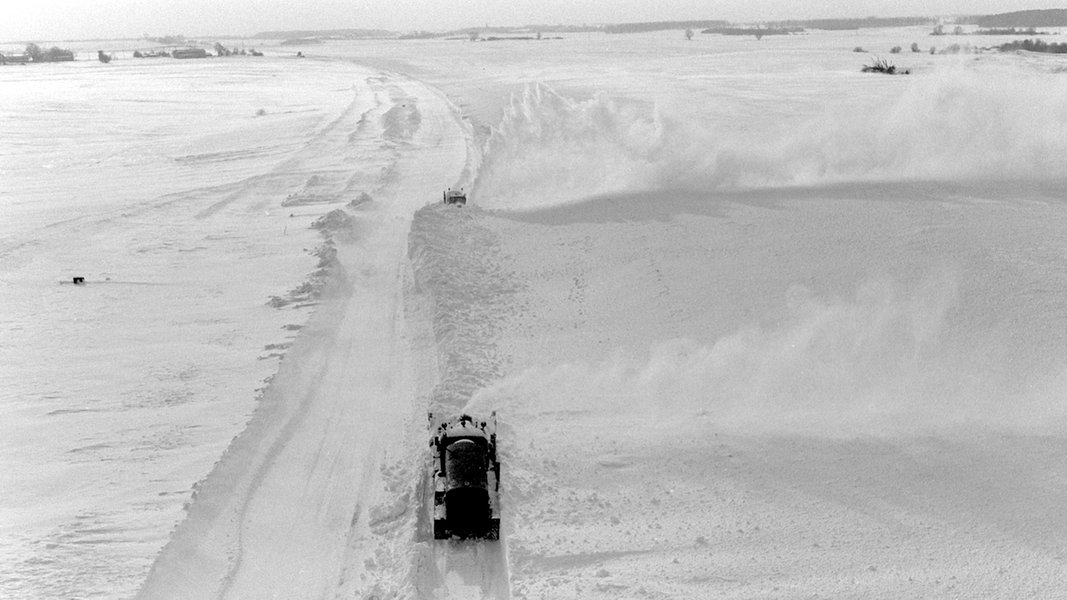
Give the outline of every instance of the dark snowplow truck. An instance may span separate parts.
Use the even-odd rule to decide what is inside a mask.
[[[434,539],[449,539],[455,536],[462,539],[499,540],[500,522],[499,489],[500,469],[496,448],[496,415],[494,411],[488,420],[477,420],[467,414],[441,421],[436,421],[432,412],[429,416],[432,438],[430,443],[432,450],[433,521]]]
[[[466,202],[466,194],[462,189],[456,190],[449,189],[443,192],[443,203],[449,205],[465,206]]]

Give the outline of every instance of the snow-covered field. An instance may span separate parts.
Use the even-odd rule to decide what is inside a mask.
[[[18,598],[756,598],[1058,598],[1067,579],[1067,300],[1067,67],[1055,55],[893,55],[908,77],[861,74],[858,67],[893,46],[934,43],[918,28],[750,39],[658,33],[519,42],[375,41],[273,49],[264,59],[91,63],[0,69],[0,412],[0,596]],[[505,518],[499,543],[428,541],[423,483],[427,410],[500,414]],[[444,186],[472,191],[464,210],[434,204]]]

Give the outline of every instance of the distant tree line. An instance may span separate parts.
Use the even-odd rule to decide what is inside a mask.
[[[702,31],[703,34],[717,34],[729,36],[743,36],[754,35],[758,38],[769,35],[787,35],[795,33],[802,33],[805,29],[798,27],[769,27],[751,28],[729,27],[721,27],[717,28],[709,28]]]
[[[945,30],[943,24],[939,23],[934,27],[930,35],[935,36],[940,36],[949,35]],[[964,35],[964,31],[962,25],[956,25],[953,29],[951,34],[957,36]]]
[[[934,23],[935,19],[931,17],[891,17],[887,18],[875,17],[865,18],[820,19],[806,20],[791,20],[771,22],[767,23],[768,27],[783,28],[796,28],[830,30],[853,30],[863,28],[883,28],[928,25]]]
[[[992,28],[998,27],[1005,28],[1030,27],[1067,27],[1067,9],[1048,9],[1044,10],[1031,10],[1011,12],[979,17],[974,22],[981,27]]]
[[[603,25],[600,29],[607,33],[634,33],[694,28],[708,28],[723,27],[728,26],[730,22],[718,20],[696,20],[694,21],[672,21],[626,23],[608,25]]]
[[[1024,28],[1016,28],[1000,28],[980,29],[974,32],[973,35],[1049,35],[1049,32],[1045,31],[1039,31],[1034,27]]]
[[[74,53],[68,49],[62,49],[55,46],[47,49],[41,48],[37,43],[31,43],[26,46],[25,52],[33,62],[51,62],[74,61]]]
[[[1028,39],[1015,41],[1000,45],[999,50],[1003,52],[1008,52],[1020,50],[1035,52],[1061,54],[1067,54],[1067,43],[1050,43],[1037,39]]]

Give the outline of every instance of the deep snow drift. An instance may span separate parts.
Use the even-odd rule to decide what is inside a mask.
[[[853,48],[906,45],[920,30],[859,31],[752,40],[667,33],[478,44],[446,40],[341,42],[302,49],[310,58],[243,72],[213,61],[222,81],[244,72],[247,103],[193,133],[161,122],[188,109],[161,110],[142,148],[172,143],[187,149],[110,174],[77,150],[50,184],[8,151],[3,168],[18,183],[5,201],[5,300],[5,381],[4,485],[26,491],[3,504],[1,589],[10,595],[145,597],[574,598],[757,597],[812,598],[1058,597],[1064,578],[1065,386],[1067,261],[1063,207],[1067,80],[1050,57],[906,55],[908,78],[861,75]],[[500,411],[504,537],[499,544],[431,542],[426,531],[426,409]],[[161,283],[147,275],[170,269],[176,286],[58,286],[69,268],[102,261],[115,256],[119,267],[84,271],[94,280]],[[260,128],[256,108],[280,89],[300,89],[280,126]],[[437,205],[441,188],[459,184],[472,193],[463,210]],[[321,263],[322,303],[294,287]],[[27,126],[19,138],[44,157],[57,153]],[[85,181],[111,192],[94,201],[74,193]],[[86,137],[118,150],[130,141],[88,131]],[[70,205],[94,211],[91,218],[53,217]],[[112,390],[145,402],[109,405]],[[123,85],[123,71],[104,71],[113,86]],[[184,177],[211,174],[189,191]],[[79,345],[60,328],[79,325]],[[258,403],[253,388],[273,373]]]

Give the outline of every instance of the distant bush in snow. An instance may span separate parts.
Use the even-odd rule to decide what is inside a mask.
[[[910,70],[897,71],[896,66],[891,64],[885,59],[877,58],[871,65],[867,65],[862,68],[862,72],[874,72],[888,74],[909,74]]]
[[[336,209],[316,219],[312,224],[312,227],[326,233],[337,233],[351,230],[353,223],[353,218],[344,211],[340,209]]]
[[[356,208],[360,207],[365,204],[374,201],[371,195],[364,191],[365,192],[360,192],[358,196],[346,205],[350,208]]]

